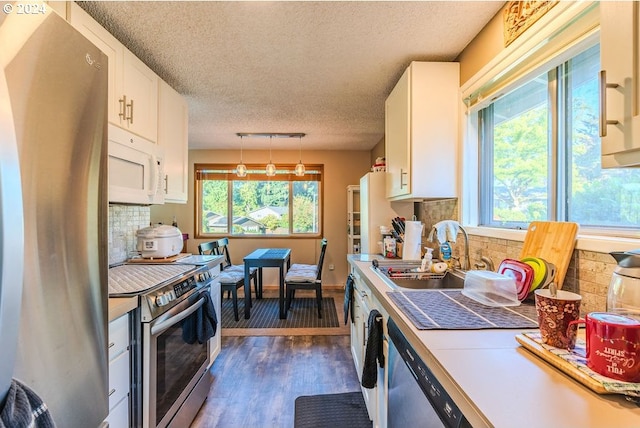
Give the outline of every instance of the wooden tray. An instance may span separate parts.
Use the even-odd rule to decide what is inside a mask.
[[[542,344],[523,334],[516,335],[516,339],[522,346],[572,378],[586,386],[595,392],[601,394],[610,394],[616,392],[611,392],[605,389],[602,383],[599,382],[567,361],[546,349]]]
[[[640,396],[640,383],[634,383],[624,382],[613,379],[597,374],[587,367],[584,357],[578,356],[585,352],[585,347],[584,336],[578,335],[578,340],[576,344],[577,353],[571,353],[555,348],[550,348],[557,352],[552,352],[547,345],[540,343],[539,331],[535,333],[524,333],[516,335],[516,339],[522,346],[547,362],[553,366],[598,394],[620,394],[628,396],[628,399],[637,402]],[[558,352],[565,354],[565,357],[558,355]]]
[[[191,253],[181,253],[174,256],[163,258],[146,258],[138,257],[132,258],[127,261],[129,263],[167,263],[174,262],[181,259],[191,256]]]

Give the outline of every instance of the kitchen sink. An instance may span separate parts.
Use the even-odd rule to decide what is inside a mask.
[[[373,268],[392,288],[411,289],[462,289],[464,285],[465,272],[458,270],[450,270],[443,274],[422,273],[415,270],[420,267],[420,262],[394,261],[386,261],[373,261]]]
[[[418,278],[414,279],[406,278],[388,278],[398,287],[408,289],[462,289],[464,285],[464,272],[456,272],[448,271],[442,278]]]

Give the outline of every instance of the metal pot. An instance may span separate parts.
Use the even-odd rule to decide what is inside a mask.
[[[610,253],[617,261],[618,265],[614,270],[608,291],[607,300],[607,311],[630,316],[640,320],[640,249],[626,252],[614,252]]]

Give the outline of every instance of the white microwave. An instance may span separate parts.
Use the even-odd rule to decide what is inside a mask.
[[[164,177],[163,152],[162,148],[152,142],[111,124],[108,124],[108,188],[109,202],[146,205],[151,204],[164,204],[164,191],[163,187]]]

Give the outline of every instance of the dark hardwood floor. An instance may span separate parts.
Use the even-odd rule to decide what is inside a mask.
[[[222,351],[211,368],[214,382],[208,397],[191,426],[193,428],[213,427],[228,428],[258,427],[271,428],[292,428],[294,420],[294,403],[297,396],[361,391],[350,350],[350,337],[345,335],[319,335],[310,332],[305,335],[237,336],[222,336]]]

